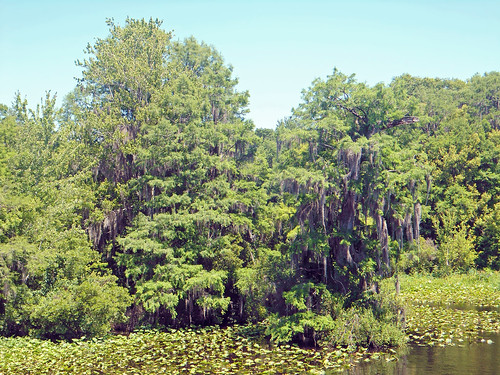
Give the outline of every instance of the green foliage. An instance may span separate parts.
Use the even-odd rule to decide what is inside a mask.
[[[352,348],[360,347],[371,348],[377,348],[404,345],[406,338],[396,310],[391,303],[378,298],[376,302],[369,299],[370,303],[375,303],[376,308],[353,306],[346,308],[346,299],[331,295],[322,285],[307,283],[294,286],[289,292],[282,293],[293,314],[281,317],[275,313],[269,317],[269,325],[265,333],[270,334],[272,342],[281,343],[295,340],[304,344],[330,346],[330,347],[341,346]],[[318,305],[313,311],[313,301]]]
[[[488,267],[496,270],[500,270],[500,203],[496,203],[491,211],[484,215],[478,223],[479,235],[476,239],[478,244],[479,251],[477,263],[483,267]]]
[[[276,343],[282,343],[294,340],[302,343],[316,346],[320,340],[330,333],[334,326],[334,320],[338,311],[342,309],[342,301],[337,297],[332,296],[330,292],[326,289],[325,285],[308,282],[292,286],[290,291],[283,292],[283,297],[287,307],[288,314],[281,316],[274,314],[270,315],[269,320],[269,325],[266,332],[270,336],[272,341]]]
[[[398,269],[407,273],[431,273],[438,265],[438,248],[431,239],[420,239],[419,243],[415,241],[413,243],[409,244],[406,250],[400,256],[400,258],[397,264]]]
[[[443,269],[454,271],[466,271],[474,266],[474,262],[478,255],[474,248],[474,237],[469,234],[466,228],[462,227],[457,230],[455,230],[449,235],[442,236],[438,249],[438,259]]]
[[[191,38],[175,42],[159,20],[128,20],[121,26],[108,19],[109,35],[88,45],[78,85],[64,100],[63,108],[56,108],[56,97],[50,94],[33,110],[18,92],[11,109],[0,105],[0,298],[1,331],[5,335],[28,334],[56,339],[105,334],[115,322],[123,321],[129,303],[130,328],[137,324],[173,326],[269,320],[268,334],[278,343],[294,340],[310,346],[327,339],[334,345],[386,346],[402,342],[395,313],[367,291],[378,289],[375,283],[397,271],[447,273],[481,267],[499,268],[500,157],[499,76],[495,71],[466,81],[400,76],[388,84],[371,86],[335,69],[331,75],[313,82],[290,117],[281,121],[275,130],[258,129],[246,118],[249,94],[238,90],[233,70],[214,47]]]
[[[150,313],[154,313],[162,307],[168,310],[171,315],[175,318],[177,314],[175,309],[179,301],[178,295],[173,293],[173,287],[171,283],[167,281],[160,282],[148,281],[137,286],[136,297],[137,301],[142,304],[146,312]]]
[[[260,321],[267,317],[269,311],[275,311],[273,304],[276,296],[281,285],[293,275],[293,271],[289,268],[287,259],[278,251],[265,248],[258,248],[254,265],[238,269],[236,273],[236,281],[235,285],[242,299],[240,308],[245,318],[251,321]]]
[[[388,314],[382,317],[376,317],[371,309],[352,307],[342,311],[336,318],[332,327],[330,327],[329,335],[325,340],[331,345],[339,345],[351,347],[356,347],[360,346],[365,347],[376,348],[396,346],[402,346],[406,341],[406,337],[402,329],[398,324],[395,316]]]
[[[100,277],[92,273],[81,283],[76,285],[69,283],[60,282],[49,292],[39,298],[30,315],[33,334],[38,337],[54,339],[72,339],[84,336],[88,337],[105,334],[110,331],[113,324],[126,321],[125,312],[131,301],[126,289],[116,285],[116,278],[111,276]]]
[[[318,315],[311,311],[305,311],[296,313],[290,316],[279,317],[276,315],[271,315],[269,318],[269,327],[266,332],[266,333],[270,335],[272,341],[278,344],[290,342],[293,339],[299,337],[305,342],[305,338],[311,334],[313,335],[313,343],[316,344],[316,340],[320,339],[331,332],[334,322],[331,316],[325,315]]]

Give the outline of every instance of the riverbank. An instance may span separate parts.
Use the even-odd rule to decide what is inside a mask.
[[[385,362],[398,361],[396,351],[391,349],[384,353],[370,353],[364,348],[352,353],[348,348],[339,347],[329,350],[311,350],[289,345],[269,346],[261,339],[259,326],[234,326],[225,328],[209,328],[172,330],[165,332],[146,330],[132,333],[128,336],[114,336],[98,339],[56,343],[28,338],[0,338],[0,374],[98,374],[225,373],[247,373],[274,374],[303,373],[318,374],[350,371],[357,363],[368,363],[381,359]],[[500,332],[500,273],[477,272],[465,275],[454,275],[442,278],[427,276],[401,276],[401,293],[396,297],[392,280],[386,280],[382,285],[383,294],[388,298],[399,299],[406,307],[407,334],[411,345],[426,347],[462,346],[472,344],[491,345],[488,334]]]

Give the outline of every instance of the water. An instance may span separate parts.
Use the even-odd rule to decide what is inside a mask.
[[[472,304],[466,303],[430,303],[427,305],[431,306],[444,308],[448,309],[467,310],[471,310],[479,312],[485,311],[489,311],[500,312],[500,307],[496,306],[480,306]]]
[[[390,375],[473,375],[496,375],[500,374],[500,333],[495,334],[487,334],[483,335],[485,342],[472,343],[461,346],[448,346],[444,347],[428,346],[410,346],[407,354],[401,356],[398,361],[390,362],[383,360],[359,365],[347,372],[350,375],[373,375],[377,374]],[[491,340],[493,344],[488,344],[486,340]]]

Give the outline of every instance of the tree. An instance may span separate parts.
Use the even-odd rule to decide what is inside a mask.
[[[51,338],[74,338],[86,334],[92,335],[101,334],[110,329],[112,324],[124,319],[124,313],[129,303],[124,289],[116,285],[116,280],[106,274],[99,261],[99,254],[92,249],[82,225],[82,215],[93,206],[92,186],[88,186],[87,171],[74,164],[76,150],[72,149],[71,133],[65,124],[59,123],[59,112],[55,107],[55,98],[47,94],[45,101],[34,111],[28,110],[26,101],[22,101],[18,95],[9,121],[16,119],[12,131],[2,133],[11,135],[6,143],[11,150],[5,160],[9,173],[2,177],[4,183],[0,203],[0,276],[3,287],[0,300],[1,330],[3,334],[33,334]],[[75,302],[80,299],[78,292],[90,288],[95,296],[112,295],[116,296],[111,305],[105,309],[98,308],[100,317],[93,316],[88,307],[86,313],[81,305],[76,309],[62,297],[71,297]],[[92,304],[91,300],[84,298],[76,304]],[[80,319],[79,314],[87,315],[88,320]]]
[[[128,329],[143,323],[158,325],[227,324],[236,321],[259,321],[267,318],[269,335],[277,342],[295,340],[314,345],[323,338],[336,345],[379,345],[377,329],[394,332],[396,319],[376,297],[379,280],[398,272],[426,271],[464,271],[474,266],[498,268],[498,208],[499,184],[498,73],[490,73],[464,81],[402,76],[389,83],[370,86],[336,70],[325,79],[315,80],[292,115],[280,121],[276,130],[258,129],[246,117],[249,93],[238,91],[232,68],[215,48],[193,38],[175,42],[159,21],[127,19],[122,27],[108,19],[109,35],[87,47],[87,58],[77,63],[83,70],[77,86],[67,97],[59,109],[50,91],[33,111],[19,93],[11,109],[0,105],[0,259],[0,328],[3,334],[29,334],[55,340],[103,334],[130,318]],[[346,324],[354,328],[353,335],[344,336]]]
[[[310,208],[301,207],[299,212],[308,212],[308,217],[298,219],[303,223],[309,222],[309,229],[322,234],[329,265],[323,273],[323,281],[333,277],[341,291],[355,290],[358,283],[370,283],[370,275],[363,275],[362,265],[369,258],[374,259],[379,275],[390,273],[389,237],[401,240],[403,235],[398,228],[407,228],[405,237],[410,241],[417,236],[421,213],[422,197],[417,193],[425,182],[425,161],[418,157],[418,148],[413,150],[405,139],[398,140],[398,126],[409,126],[419,120],[410,113],[403,116],[408,98],[397,98],[391,89],[380,85],[370,88],[355,81],[354,77],[335,72],[324,81],[316,80],[310,90],[304,93],[304,103],[299,107],[295,116],[299,121],[299,130],[308,132],[309,147],[303,149],[307,157],[306,167],[320,172],[319,186],[315,188],[304,186],[304,190],[313,195],[303,202]],[[306,238],[317,237],[306,231]],[[346,266],[349,270],[347,274],[343,270]],[[415,223],[410,219],[416,216]],[[311,177],[307,183],[313,182]]]
[[[427,195],[430,170],[417,139],[407,137],[419,119],[415,115],[418,108],[410,98],[383,85],[372,87],[356,82],[354,75],[347,76],[335,70],[326,80],[315,80],[310,88],[303,92],[303,100],[292,117],[281,122],[276,131],[277,143],[276,175],[273,182],[279,186],[281,199],[290,205],[293,213],[287,223],[280,250],[292,269],[293,275],[280,279],[283,302],[274,309],[278,316],[270,330],[280,339],[301,336],[303,340],[311,339],[321,331],[331,330],[333,326],[325,320],[331,309],[330,293],[347,307],[361,303],[369,290],[377,290],[376,281],[393,273],[392,253],[394,242],[398,252],[402,251],[403,243],[419,239],[419,229]]]
[[[265,191],[244,174],[244,166],[251,160],[256,140],[252,124],[243,119],[249,94],[235,91],[237,80],[232,77],[232,68],[225,65],[222,57],[214,48],[190,38],[182,42],[170,42],[171,35],[160,30],[161,22],[128,19],[123,29],[109,21],[110,36],[87,49],[91,57],[80,64],[84,69],[81,87],[87,97],[77,101],[78,122],[84,123],[80,131],[97,135],[96,139],[83,135],[95,148],[98,162],[94,169],[94,179],[103,193],[98,199],[97,209],[103,213],[89,221],[88,231],[95,246],[105,254],[107,261],[136,298],[136,303],[144,308],[147,318],[155,322],[203,322],[218,318],[228,310],[236,269],[241,267],[253,246],[251,242],[260,202],[265,201]]]

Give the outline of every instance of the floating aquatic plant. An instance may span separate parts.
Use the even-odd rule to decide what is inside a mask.
[[[5,354],[0,361],[0,374],[24,374],[28,373],[47,374],[102,374],[107,373],[133,374],[218,373],[260,373],[264,374],[317,373],[324,371],[344,370],[361,361],[368,359],[375,354],[361,350],[355,353],[350,352],[349,348],[339,347],[329,351],[303,349],[293,345],[270,346],[259,341],[259,336],[245,335],[248,331],[252,332],[252,326],[236,326],[224,328],[207,328],[170,330],[169,332],[143,331],[133,333],[128,336],[115,336],[102,339],[84,340],[76,340],[71,343],[58,343],[26,338],[0,338],[0,350]],[[386,355],[379,352],[378,357]]]
[[[406,315],[407,331],[410,341],[418,345],[462,345],[468,342],[480,341],[484,333],[500,333],[500,274],[483,272],[461,275],[457,274],[442,278],[437,278],[427,275],[402,276],[401,281],[401,293],[398,297],[406,307]],[[384,287],[388,290],[390,289],[390,281],[385,281]]]
[[[197,374],[201,373],[230,374],[236,373],[243,374],[288,374],[297,373],[312,374],[344,372],[356,365],[373,361],[396,362],[398,357],[396,350],[390,349],[383,353],[373,353],[364,348],[336,346],[327,350],[304,349],[293,345],[269,345],[261,333],[266,329],[261,324],[220,328],[188,328],[163,332],[150,330],[135,331],[128,336],[113,336],[89,340],[84,339],[57,343],[24,337],[12,338],[0,338],[0,374]],[[484,333],[500,333],[500,312],[497,305],[500,300],[500,274],[474,274],[470,275],[455,275],[442,279],[425,276],[401,277],[401,293],[397,296],[406,306],[406,327],[409,340],[413,345],[432,346],[464,345],[471,342],[481,342],[485,345],[494,343]],[[386,294],[391,289],[390,280],[383,285]]]

